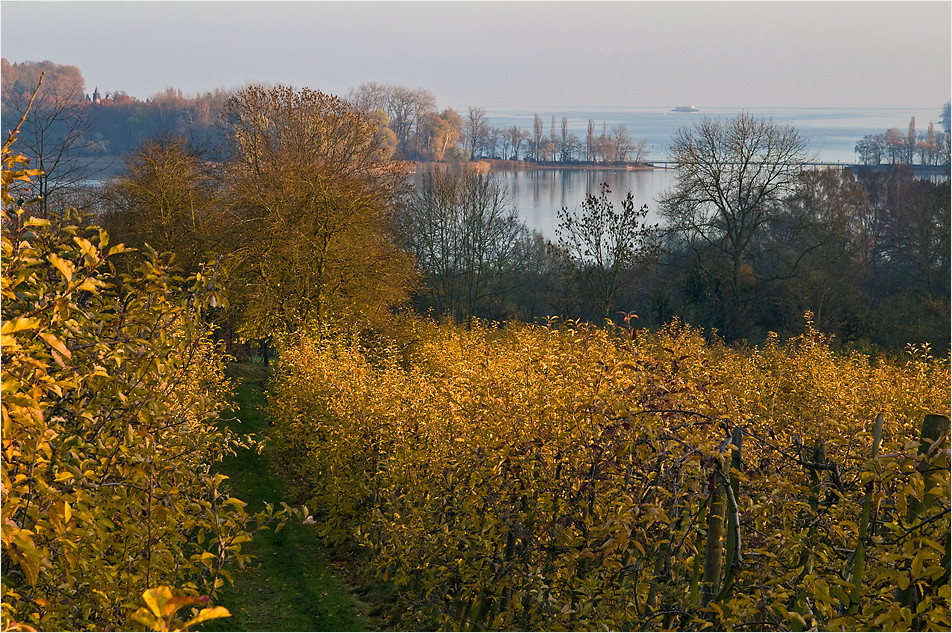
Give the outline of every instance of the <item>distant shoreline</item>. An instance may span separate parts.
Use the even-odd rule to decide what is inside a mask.
[[[568,169],[602,171],[610,170],[625,171],[651,170],[656,168],[646,163],[628,162],[592,162],[578,161],[568,162],[514,161],[493,159],[477,161],[489,163],[491,170],[511,170]]]
[[[558,169],[564,169],[598,171],[645,171],[657,169],[664,169],[647,163],[627,162],[584,162],[580,161],[564,162],[550,162],[524,161],[493,159],[482,159],[474,161],[448,162],[444,163],[421,161],[416,162],[417,169],[428,169],[436,166],[449,167],[454,165],[467,166],[481,173],[496,171],[528,171]]]
[[[664,166],[651,163],[621,162],[541,162],[494,159],[482,159],[475,161],[443,162],[423,161],[411,161],[414,166],[414,171],[426,171],[434,169],[448,169],[457,168],[472,169],[480,173],[489,173],[495,171],[527,171],[550,170],[603,171],[662,171],[674,169],[670,164]],[[883,172],[902,165],[919,177],[949,177],[949,165],[892,164],[866,165],[855,163],[828,163],[818,162],[804,164],[803,166],[849,169],[856,173],[861,171],[876,172]]]

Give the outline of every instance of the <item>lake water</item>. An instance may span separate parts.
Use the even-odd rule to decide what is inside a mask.
[[[553,169],[526,171],[498,171],[494,173],[509,189],[520,215],[529,226],[554,240],[558,209],[565,207],[576,209],[588,193],[599,194],[601,183],[607,182],[612,189],[613,200],[619,202],[630,190],[638,205],[647,204],[649,208],[648,222],[657,222],[656,198],[673,184],[674,173],[669,170],[632,171]],[[796,126],[807,141],[808,152],[819,162],[851,164],[856,162],[855,144],[865,136],[881,133],[891,128],[899,128],[905,135],[911,117],[915,116],[918,132],[926,131],[930,121],[935,122],[937,131],[942,129],[938,122],[940,106],[908,108],[808,108],[795,109],[773,108],[748,109],[749,114]],[[504,129],[516,125],[531,132],[536,112],[542,118],[544,134],[549,135],[552,116],[559,134],[562,116],[567,117],[569,129],[584,142],[588,120],[596,121],[596,134],[600,134],[603,120],[609,127],[623,122],[634,141],[644,140],[649,151],[648,161],[668,159],[668,145],[680,127],[692,125],[702,117],[730,118],[739,114],[740,108],[711,109],[696,113],[676,113],[667,108],[623,108],[592,110],[577,108],[564,108],[530,111],[504,107],[486,107],[491,126]]]
[[[674,171],[661,169],[629,171],[618,170],[546,169],[524,171],[508,170],[492,172],[508,189],[521,218],[532,229],[538,230],[550,239],[555,240],[558,221],[557,212],[564,207],[573,210],[577,209],[588,193],[599,195],[602,183],[607,183],[611,190],[611,199],[618,209],[626,194],[631,192],[638,208],[646,203],[650,209],[645,221],[649,223],[659,222],[656,212],[656,198],[673,184]]]
[[[855,144],[865,136],[884,132],[892,127],[906,133],[911,117],[915,116],[918,132],[925,132],[930,121],[935,122],[937,131],[942,129],[938,122],[942,103],[933,106],[902,108],[770,108],[745,109],[750,115],[796,126],[808,142],[808,150],[821,162],[855,163]],[[517,125],[522,129],[531,132],[535,114],[542,119],[544,135],[550,133],[551,118],[555,117],[557,134],[560,133],[561,118],[566,116],[569,129],[584,142],[589,118],[596,122],[596,134],[601,134],[603,121],[609,128],[616,124],[625,124],[630,135],[636,141],[644,140],[649,151],[648,159],[665,160],[669,143],[679,128],[691,125],[702,117],[730,118],[741,112],[742,108],[723,108],[703,109],[695,113],[671,112],[670,108],[618,108],[597,110],[574,108],[552,108],[536,112],[499,106],[484,108],[493,127],[504,129]]]

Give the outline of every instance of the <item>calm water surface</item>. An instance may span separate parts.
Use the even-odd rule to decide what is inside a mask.
[[[520,216],[529,227],[543,233],[548,239],[556,240],[557,212],[564,207],[573,210],[577,209],[588,193],[599,195],[602,183],[607,183],[611,190],[611,199],[618,208],[627,193],[632,192],[637,208],[647,203],[649,210],[646,223],[660,222],[656,212],[656,198],[673,184],[674,172],[670,170],[643,170],[635,171],[567,169],[540,169],[523,171],[492,171],[493,176],[508,188]]]
[[[529,226],[554,240],[558,209],[565,207],[576,209],[588,193],[598,194],[602,181],[611,185],[613,200],[620,202],[630,190],[638,205],[647,204],[649,209],[648,223],[658,222],[656,198],[673,184],[674,173],[668,170],[636,171],[592,171],[565,169],[528,171],[497,171],[493,172],[509,189],[520,215]],[[796,126],[807,142],[808,152],[819,162],[851,164],[856,161],[855,144],[865,136],[882,132],[897,127],[905,134],[911,117],[916,117],[916,128],[921,133],[928,129],[929,121],[935,122],[937,131],[942,129],[938,122],[941,104],[931,107],[891,108],[752,108],[746,110],[752,115]],[[559,134],[562,116],[566,117],[569,129],[584,142],[589,118],[596,122],[596,134],[601,134],[603,121],[610,130],[612,125],[623,123],[635,141],[644,140],[649,151],[648,160],[666,160],[670,141],[680,128],[692,125],[703,117],[732,118],[744,108],[726,108],[706,109],[700,104],[700,113],[676,113],[667,108],[621,108],[594,110],[567,107],[530,111],[500,106],[485,108],[492,126],[504,129],[516,125],[531,132],[536,112],[543,121],[543,134],[549,135],[553,115]]]

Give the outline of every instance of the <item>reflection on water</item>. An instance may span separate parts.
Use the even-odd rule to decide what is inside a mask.
[[[618,206],[628,192],[632,193],[637,207],[647,204],[650,210],[645,222],[651,223],[660,222],[657,212],[656,198],[674,183],[674,171],[661,169],[629,171],[615,170],[553,169],[537,169],[524,171],[506,170],[492,171],[493,176],[508,188],[520,216],[530,229],[538,230],[550,239],[556,240],[557,214],[561,208],[577,209],[589,193],[596,195],[600,193],[601,183],[607,183],[612,191],[611,199]]]

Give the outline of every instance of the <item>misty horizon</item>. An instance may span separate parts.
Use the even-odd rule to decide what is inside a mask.
[[[90,91],[122,91],[143,101],[171,86],[188,95],[262,82],[307,87],[338,95],[369,81],[430,89],[442,107],[636,109],[693,104],[704,110],[727,108],[770,108],[940,107],[950,97],[952,4],[945,2],[166,2],[44,2],[2,1],[2,56],[13,62],[46,60],[79,67]]]

